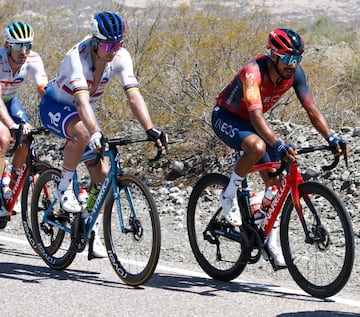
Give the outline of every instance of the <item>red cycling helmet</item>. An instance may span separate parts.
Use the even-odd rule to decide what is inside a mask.
[[[303,40],[301,36],[296,32],[290,29],[286,28],[280,28],[272,31],[269,35],[268,39],[267,48],[272,50],[276,53],[283,55],[287,54],[292,55],[302,55],[305,49],[305,45]]]

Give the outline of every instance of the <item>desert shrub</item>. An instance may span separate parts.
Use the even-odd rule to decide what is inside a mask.
[[[128,23],[125,45],[133,57],[135,73],[141,85],[141,89],[156,125],[173,128],[175,138],[182,137],[193,142],[195,148],[206,150],[212,148],[208,145],[216,141],[210,127],[210,116],[216,96],[224,85],[230,81],[241,66],[256,54],[265,51],[265,45],[268,34],[277,25],[269,13],[261,9],[245,15],[238,7],[221,6],[214,2],[200,7],[186,5],[174,6],[155,5],[145,8],[129,8],[118,2],[109,2],[86,7],[77,2],[72,3],[71,7],[64,1],[58,1],[56,7],[44,8],[40,1],[4,0],[0,18],[1,28],[11,21],[21,19],[31,23],[35,30],[34,49],[42,55],[46,69],[50,78],[54,76],[66,51],[88,33],[91,16],[97,11],[112,10],[120,13]],[[321,17],[311,25],[288,25],[299,31],[304,37],[308,47],[302,63],[308,78],[309,85],[319,106],[324,112],[332,128],[338,129],[345,125],[358,125],[359,111],[358,100],[360,80],[359,34],[352,29],[339,28],[325,17]],[[118,79],[114,80],[96,110],[107,134],[116,134],[125,129],[127,124],[138,124],[134,121]],[[287,122],[304,123],[309,124],[305,113],[301,108],[293,92],[289,92],[269,115]],[[20,94],[27,111],[34,120],[38,122],[38,99],[33,85],[30,81]]]

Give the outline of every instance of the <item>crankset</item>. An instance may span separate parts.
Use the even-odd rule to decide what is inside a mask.
[[[76,252],[81,252],[85,249],[87,241],[86,237],[85,228],[81,213],[77,213],[74,217],[73,221],[71,225],[71,249]]]
[[[247,250],[247,261],[249,264],[253,264],[258,262],[261,256],[261,252],[263,247],[263,240],[260,235],[256,227],[246,225],[244,226],[240,226],[240,232],[242,233],[244,241],[246,242],[242,244],[243,248]]]

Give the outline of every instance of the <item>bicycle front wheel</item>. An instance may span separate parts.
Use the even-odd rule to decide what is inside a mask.
[[[310,236],[305,237],[303,227],[290,196],[287,200],[282,212],[280,235],[283,252],[290,273],[297,284],[306,292],[316,297],[323,298],[332,296],[339,292],[345,285],[349,278],[352,270],[354,259],[354,237],[350,218],[341,201],[333,191],[324,185],[316,182],[307,182],[299,185],[299,189],[303,214],[303,218]]]
[[[155,202],[150,192],[143,182],[134,176],[128,175],[123,175],[118,178],[119,200],[114,200],[114,193],[113,188],[109,193],[104,213],[103,224],[104,239],[110,262],[117,275],[128,285],[135,286],[145,283],[152,275],[156,268],[159,258],[161,237],[159,216]],[[119,209],[116,202],[121,204]]]
[[[201,268],[210,276],[215,279],[223,281],[229,281],[240,275],[246,266],[245,253],[240,242],[232,240],[228,237],[239,235],[239,232],[234,230],[234,227],[227,223],[224,219],[219,199],[222,190],[228,185],[229,178],[223,175],[214,173],[206,175],[196,183],[190,196],[187,212],[187,227],[190,244],[194,255]]]
[[[73,261],[76,255],[72,249],[70,233],[64,231],[70,232],[72,217],[69,213],[64,212],[59,202],[54,198],[56,189],[61,177],[61,171],[55,168],[51,168],[44,171],[37,180],[34,188],[31,203],[31,222],[34,239],[38,250],[37,252],[48,266],[54,269],[61,270],[69,266]]]
[[[27,175],[22,189],[21,200],[21,211],[22,223],[25,235],[29,243],[33,250],[37,253],[37,249],[32,230],[30,213],[31,205],[30,207],[32,192],[33,194],[34,184],[40,174],[51,167],[50,163],[43,161],[39,161],[34,163],[33,170],[33,174],[30,178],[30,175]],[[33,177],[35,179],[30,179]]]

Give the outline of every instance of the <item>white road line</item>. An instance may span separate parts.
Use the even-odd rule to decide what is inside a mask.
[[[236,279],[231,282],[237,283],[243,285],[247,285],[251,287],[259,287],[273,291],[282,292],[296,295],[300,295],[312,297],[308,294],[300,290],[296,290],[282,287],[272,286],[268,285],[239,279]],[[199,272],[166,266],[158,264],[156,271],[167,272],[191,277],[210,278],[207,274]],[[319,299],[319,301],[332,301],[338,303],[352,306],[356,307],[360,307],[360,301],[359,301],[333,296],[323,300]],[[14,238],[10,236],[4,236],[0,234],[0,241],[2,240],[4,241],[21,244],[23,245],[28,244],[27,240],[23,239]]]

